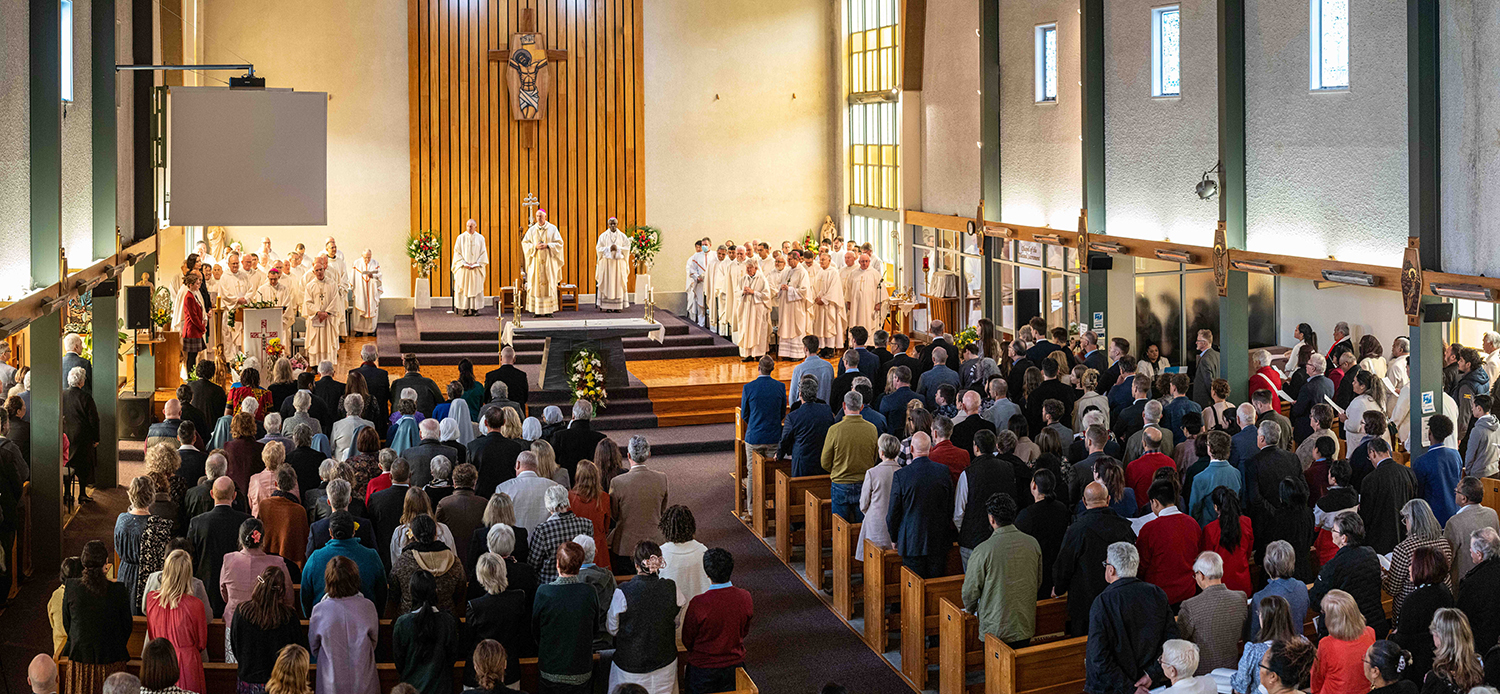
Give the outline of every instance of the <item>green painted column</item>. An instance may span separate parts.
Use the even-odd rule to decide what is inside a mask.
[[[47,287],[60,281],[61,158],[60,7],[59,0],[29,0],[30,200],[31,279],[33,287]],[[30,323],[28,363],[32,366],[32,491],[33,563],[40,567],[56,566],[61,559],[62,505],[60,400],[62,391],[61,368],[62,303],[57,304],[52,312]]]
[[[115,0],[92,0],[90,6],[90,31],[92,46],[91,84],[92,218],[92,255],[95,260],[109,256],[117,250],[117,184],[118,140],[116,110],[116,63]],[[96,480],[98,488],[110,488],[118,483],[117,413],[119,360],[118,353],[119,282],[113,279],[96,286],[93,292],[93,350],[94,396],[100,419],[100,437]]]
[[[999,2],[980,2],[980,30],[981,46],[980,55],[981,129],[981,194],[984,205],[984,221],[1001,221],[1000,132],[1000,82],[999,41],[1000,23]],[[985,238],[983,244],[986,254],[983,272],[984,279],[983,314],[999,324],[1001,275],[1001,266],[988,260],[999,257],[1003,239]]]
[[[1438,0],[1408,0],[1408,64],[1409,236],[1419,241],[1421,266],[1426,271],[1442,271],[1440,211],[1439,123]],[[1411,353],[1408,360],[1410,376],[1411,437],[1409,446],[1413,459],[1426,451],[1426,442],[1421,435],[1423,421],[1430,415],[1423,412],[1423,393],[1431,393],[1435,412],[1455,416],[1454,412],[1442,412],[1441,386],[1442,352],[1445,348],[1444,323],[1423,323],[1409,330]],[[1439,298],[1422,296],[1423,305],[1441,302]]]
[[[1425,420],[1436,414],[1444,414],[1451,419],[1456,417],[1457,411],[1445,411],[1442,395],[1442,366],[1443,352],[1446,348],[1444,336],[1446,323],[1422,323],[1409,329],[1409,339],[1411,350],[1408,360],[1410,387],[1411,435],[1407,446],[1413,460],[1426,452],[1427,442],[1422,434]],[[1422,302],[1423,306],[1442,303],[1443,299],[1423,295]],[[1432,399],[1433,412],[1424,411],[1424,394]]]
[[[143,350],[137,347],[136,351],[135,374],[135,393],[153,393],[156,386],[156,367],[154,354],[149,350]],[[158,254],[153,252],[143,257],[135,266],[135,274],[138,278],[142,272],[149,272],[153,278],[157,278],[158,266],[157,260]]]
[[[1245,69],[1244,0],[1218,0],[1217,26],[1218,40],[1218,102],[1219,154],[1222,167],[1219,198],[1221,220],[1225,225],[1225,243],[1228,248],[1244,249],[1246,240],[1245,101]],[[1243,402],[1248,398],[1249,365],[1248,360],[1248,279],[1243,272],[1228,271],[1227,295],[1220,298],[1219,327],[1220,373],[1231,385],[1230,401]],[[1187,339],[1190,344],[1197,336],[1188,334]]]
[[[119,315],[118,281],[112,280],[97,285],[93,291],[93,394],[99,414],[100,426],[97,459],[96,487],[100,489],[110,488],[118,484],[118,431],[117,427],[118,375],[119,368],[117,319]]]
[[[1089,233],[1105,233],[1106,198],[1105,151],[1105,61],[1104,38],[1104,0],[1081,0],[1082,160],[1082,208],[1087,211]],[[1108,275],[1101,270],[1084,274],[1080,283],[1081,312],[1080,319],[1086,329],[1094,329],[1093,314],[1108,312]],[[1078,253],[1079,263],[1086,267],[1091,253],[1085,248],[1080,248]]]
[[[31,483],[33,562],[36,567],[56,566],[61,558],[60,550],[63,516],[61,398],[63,387],[61,364],[62,313],[55,311],[32,322],[29,327],[29,340],[32,390],[31,413],[32,456]]]

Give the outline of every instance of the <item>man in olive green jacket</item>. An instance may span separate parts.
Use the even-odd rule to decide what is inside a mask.
[[[978,616],[980,634],[992,634],[1013,647],[1024,646],[1035,634],[1035,618],[1036,596],[1042,576],[1040,547],[1038,541],[1013,526],[1018,511],[1015,501],[1009,494],[998,492],[986,499],[986,508],[994,531],[989,538],[975,548],[970,557],[961,595],[965,610]]]
[[[878,442],[879,430],[862,416],[863,398],[858,391],[851,390],[843,397],[843,418],[829,427],[821,454],[821,467],[830,473],[831,481],[832,512],[851,523],[861,523],[863,519],[860,509],[861,488],[866,471],[879,462]]]

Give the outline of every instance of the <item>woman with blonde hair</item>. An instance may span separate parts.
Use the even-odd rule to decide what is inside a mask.
[[[1426,500],[1418,498],[1409,500],[1401,509],[1400,514],[1406,529],[1406,537],[1399,542],[1390,554],[1391,560],[1389,568],[1382,577],[1382,587],[1392,598],[1392,614],[1400,616],[1407,596],[1414,590],[1415,585],[1411,578],[1411,568],[1416,549],[1420,547],[1429,547],[1437,551],[1444,557],[1444,566],[1452,566],[1453,549],[1444,535],[1442,526],[1437,520]],[[1450,574],[1446,571],[1442,577],[1442,583],[1451,591]]]
[[[118,575],[120,582],[130,590],[131,614],[143,615],[142,601],[146,580],[152,572],[161,570],[166,556],[166,545],[173,536],[174,520],[150,514],[149,507],[155,495],[155,485],[148,476],[139,476],[130,481],[128,493],[131,508],[117,517],[114,532],[115,555],[119,558]]]
[[[274,361],[270,374],[270,384],[266,387],[270,394],[273,406],[279,406],[282,401],[297,391],[296,376],[290,361],[287,357],[283,356]]]
[[[303,645],[289,644],[280,649],[269,679],[265,686],[265,693],[270,694],[312,694],[308,685],[310,666],[309,652]]]
[[[504,524],[511,528],[514,536],[513,556],[524,558],[529,557],[530,548],[526,528],[516,527],[516,523],[513,500],[507,493],[497,492],[490,496],[481,520],[481,525],[473,531],[469,540],[466,566],[467,574],[471,580],[471,597],[477,597],[475,565],[479,556],[489,550],[488,536],[490,531],[495,525]]]
[[[605,540],[610,526],[612,515],[610,497],[604,489],[599,468],[593,461],[579,460],[577,468],[577,479],[569,494],[569,505],[574,514],[593,522],[595,544],[599,547],[606,547]],[[606,440],[611,446],[614,441]]]
[[[1435,656],[1432,668],[1422,684],[1422,694],[1463,694],[1484,683],[1484,670],[1474,644],[1472,632],[1467,616],[1457,608],[1442,608],[1434,614],[1430,628],[1435,648]]]
[[[1073,410],[1074,416],[1073,430],[1079,432],[1087,430],[1083,423],[1083,418],[1090,406],[1103,414],[1104,420],[1102,424],[1106,430],[1110,429],[1110,408],[1107,395],[1099,392],[1100,373],[1093,369],[1085,369],[1080,380],[1083,394],[1074,404]]]
[[[917,431],[931,435],[933,415],[920,405],[920,400],[914,399],[907,403],[906,424],[906,435],[902,442],[902,452],[899,461],[903,467],[912,461],[912,438]]]
[[[473,670],[473,679],[478,688],[466,690],[465,694],[497,694],[507,691],[504,680],[507,672],[507,650],[495,639],[485,639],[476,643],[469,661]]]
[[[504,422],[501,427],[500,434],[506,438],[516,440],[520,440],[522,436],[522,423],[520,418],[516,411],[512,408],[507,407],[502,410],[504,418]]]
[[[184,689],[195,692],[207,692],[202,653],[207,647],[207,625],[203,606],[198,598],[191,594],[192,561],[187,551],[175,550],[167,557],[162,573],[161,587],[147,596],[147,638],[160,637],[170,641],[176,654],[180,672],[177,684]]]
[[[1366,694],[1369,690],[1369,683],[1363,672],[1363,658],[1376,639],[1374,629],[1367,625],[1355,599],[1345,591],[1333,589],[1321,601],[1322,616],[1328,635],[1318,642],[1317,657],[1312,671],[1311,692],[1315,694]]]
[[[276,473],[285,462],[286,454],[285,446],[280,441],[270,441],[264,445],[261,454],[264,469],[250,477],[247,494],[251,515],[258,515],[259,505],[262,500],[268,498],[277,490],[276,481]],[[302,492],[299,486],[294,486],[293,493],[301,500]]]
[[[567,469],[559,467],[553,446],[545,440],[539,439],[530,444],[530,449],[536,457],[537,463],[537,474],[541,477],[550,479],[566,487],[572,486]]]
[[[419,516],[426,516],[433,518],[436,525],[436,539],[456,554],[456,543],[448,526],[444,523],[435,522],[435,515],[430,500],[425,491],[416,487],[409,487],[403,499],[403,508],[400,525],[393,532],[389,548],[389,556],[394,558],[400,555],[403,549],[413,538],[410,528],[412,521]]]

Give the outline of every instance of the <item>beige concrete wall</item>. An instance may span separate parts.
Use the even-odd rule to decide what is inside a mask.
[[[644,0],[646,222],[664,230],[664,248],[652,276],[660,291],[682,291],[693,240],[708,236],[717,241],[755,237],[779,243],[820,227],[825,214],[840,220],[843,200],[839,83],[842,25],[838,3],[814,0]]]
[[[409,265],[404,248],[410,232],[410,176],[408,98],[407,4],[399,0],[371,0],[364,2],[285,0],[204,0],[205,61],[212,63],[250,61],[269,86],[328,92],[328,225],[324,227],[230,227],[230,236],[258,249],[261,237],[269,236],[279,254],[301,241],[311,249],[321,248],[325,237],[332,235],[348,258],[370,247],[386,271],[385,291],[388,296],[410,296]]]

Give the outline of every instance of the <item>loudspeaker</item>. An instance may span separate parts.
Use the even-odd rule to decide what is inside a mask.
[[[152,397],[148,394],[122,394],[118,396],[117,415],[117,423],[118,437],[123,440],[137,440],[142,441],[146,439],[151,420]]]
[[[125,315],[125,328],[133,330],[151,328],[151,288],[144,286],[126,286],[125,291],[126,300]]]
[[[1041,316],[1041,291],[1038,287],[1029,289],[1017,289],[1015,296],[1015,313],[1017,326],[1024,325],[1033,317]]]
[[[1102,254],[1096,255],[1091,254],[1088,259],[1088,269],[1091,271],[1105,271],[1112,270],[1114,262],[1112,256]]]
[[[1423,323],[1447,323],[1452,321],[1454,310],[1454,304],[1450,302],[1444,302],[1440,303],[1421,304],[1419,313],[1421,314]]]

